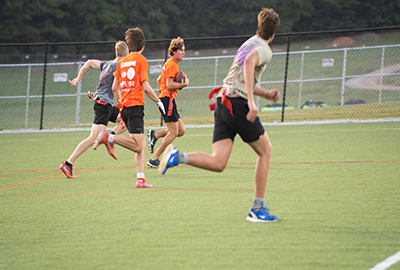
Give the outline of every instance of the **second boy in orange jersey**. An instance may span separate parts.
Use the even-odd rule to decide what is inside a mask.
[[[180,137],[184,135],[186,130],[178,112],[175,99],[179,90],[189,85],[189,79],[185,76],[185,82],[175,82],[174,79],[179,70],[179,62],[183,60],[185,53],[185,49],[184,40],[179,37],[172,40],[168,49],[171,57],[164,65],[160,75],[157,80],[157,84],[159,89],[159,97],[166,109],[166,113],[164,116],[164,120],[167,126],[167,129],[158,131],[149,130],[148,133],[149,141],[148,145],[151,153],[153,153],[153,149],[157,139],[163,137],[163,139],[159,147],[147,163],[150,167],[158,168],[159,164],[159,158],[169,144],[170,145],[176,137]]]
[[[121,116],[129,132],[129,136],[116,135],[112,135],[103,130],[98,137],[94,145],[95,150],[101,144],[108,143],[115,143],[134,152],[137,174],[136,188],[140,188],[153,187],[146,182],[144,173],[145,155],[144,119],[144,94],[146,94],[150,99],[156,103],[162,113],[165,113],[164,107],[152,88],[149,83],[148,74],[148,64],[147,60],[142,54],[145,47],[145,36],[140,28],[130,28],[125,33],[125,39],[131,52],[130,54],[118,62],[117,68],[114,74],[115,79],[112,88],[115,97],[119,104],[117,105],[121,110]],[[119,87],[122,93],[120,95]]]

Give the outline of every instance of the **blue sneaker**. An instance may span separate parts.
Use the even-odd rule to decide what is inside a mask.
[[[264,203],[258,212],[254,211],[253,206],[250,210],[249,214],[246,219],[247,221],[252,222],[271,222],[279,220],[279,217],[273,215],[268,212],[269,211],[268,207],[267,209]]]
[[[170,144],[165,150],[164,154],[159,166],[159,173],[163,175],[164,175],[167,169],[178,165],[178,150],[174,148],[172,144]]]

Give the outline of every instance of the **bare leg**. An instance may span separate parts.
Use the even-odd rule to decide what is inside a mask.
[[[213,150],[213,155],[202,152],[197,152],[187,153],[188,157],[188,164],[192,166],[212,171],[218,172],[222,172],[225,168],[227,166],[233,145],[233,141],[230,139],[226,139],[215,142],[212,146]]]
[[[124,123],[125,122],[123,122],[120,119],[120,121],[116,121],[116,124],[114,128],[113,127],[113,132],[118,135],[123,133],[123,132],[127,131],[127,129]],[[123,123],[122,124],[121,126],[121,122]]]
[[[184,135],[186,130],[183,123],[181,119],[179,119],[178,122],[170,122],[166,123],[167,127],[167,132],[158,148],[151,158],[154,160],[155,159],[159,158],[164,151],[165,151],[166,147],[172,143],[176,137],[180,137]],[[156,137],[158,137],[157,134]]]
[[[155,131],[155,135],[157,139],[162,138],[166,136],[168,132],[168,129],[162,129],[164,130],[159,130]]]
[[[99,133],[106,128],[106,126],[101,124],[93,124],[91,130],[89,137],[84,140],[78,144],[78,145],[67,161],[72,164],[73,164],[78,157],[82,154],[90,147],[93,145]]]
[[[140,153],[140,152],[144,151],[144,143],[145,141],[144,134],[130,134],[130,136],[120,135],[114,135],[114,143],[115,143],[136,153]]]
[[[260,139],[256,141],[248,144],[253,148],[253,150],[257,153],[258,157],[255,170],[255,185],[254,196],[260,198],[264,198],[268,177],[270,167],[272,152],[272,145],[266,132],[260,136]]]
[[[145,159],[145,138],[143,134],[130,134],[132,138],[132,136],[136,137],[135,139],[138,143],[139,145],[141,142],[142,148],[141,146],[141,151],[137,152],[135,152],[135,159],[136,169],[137,173],[144,173]],[[143,136],[140,136],[141,135]]]

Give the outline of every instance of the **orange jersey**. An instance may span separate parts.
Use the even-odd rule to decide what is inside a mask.
[[[142,84],[143,81],[149,81],[148,76],[148,63],[146,58],[140,54],[136,53],[132,53],[119,61],[116,70],[113,74],[115,78],[119,79],[119,86],[121,89],[121,100],[120,104],[124,107],[139,106],[143,106],[145,104],[144,99],[144,90]]]
[[[176,97],[178,90],[169,90],[166,83],[168,78],[175,78],[175,75],[178,73],[179,69],[178,63],[171,57],[171,58],[167,60],[162,69],[160,76],[160,81],[159,98],[172,96]]]

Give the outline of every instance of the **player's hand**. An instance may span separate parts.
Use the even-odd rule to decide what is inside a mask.
[[[185,74],[185,79],[184,84],[185,82],[185,87],[189,85],[189,79]]]
[[[248,103],[249,108],[249,112],[248,112],[246,117],[248,121],[249,121],[253,123],[255,120],[257,116],[258,110],[256,105],[254,101],[255,100],[249,100]]]
[[[273,89],[269,91],[268,91],[267,95],[267,99],[274,101],[272,102],[277,102],[279,100],[280,94],[279,90],[276,88]]]
[[[165,114],[165,109],[163,104],[160,99],[157,103],[157,105],[160,111],[164,116]]]
[[[69,82],[71,86],[75,86],[79,83],[78,78],[74,78],[76,79],[71,80],[73,81],[69,80]]]

